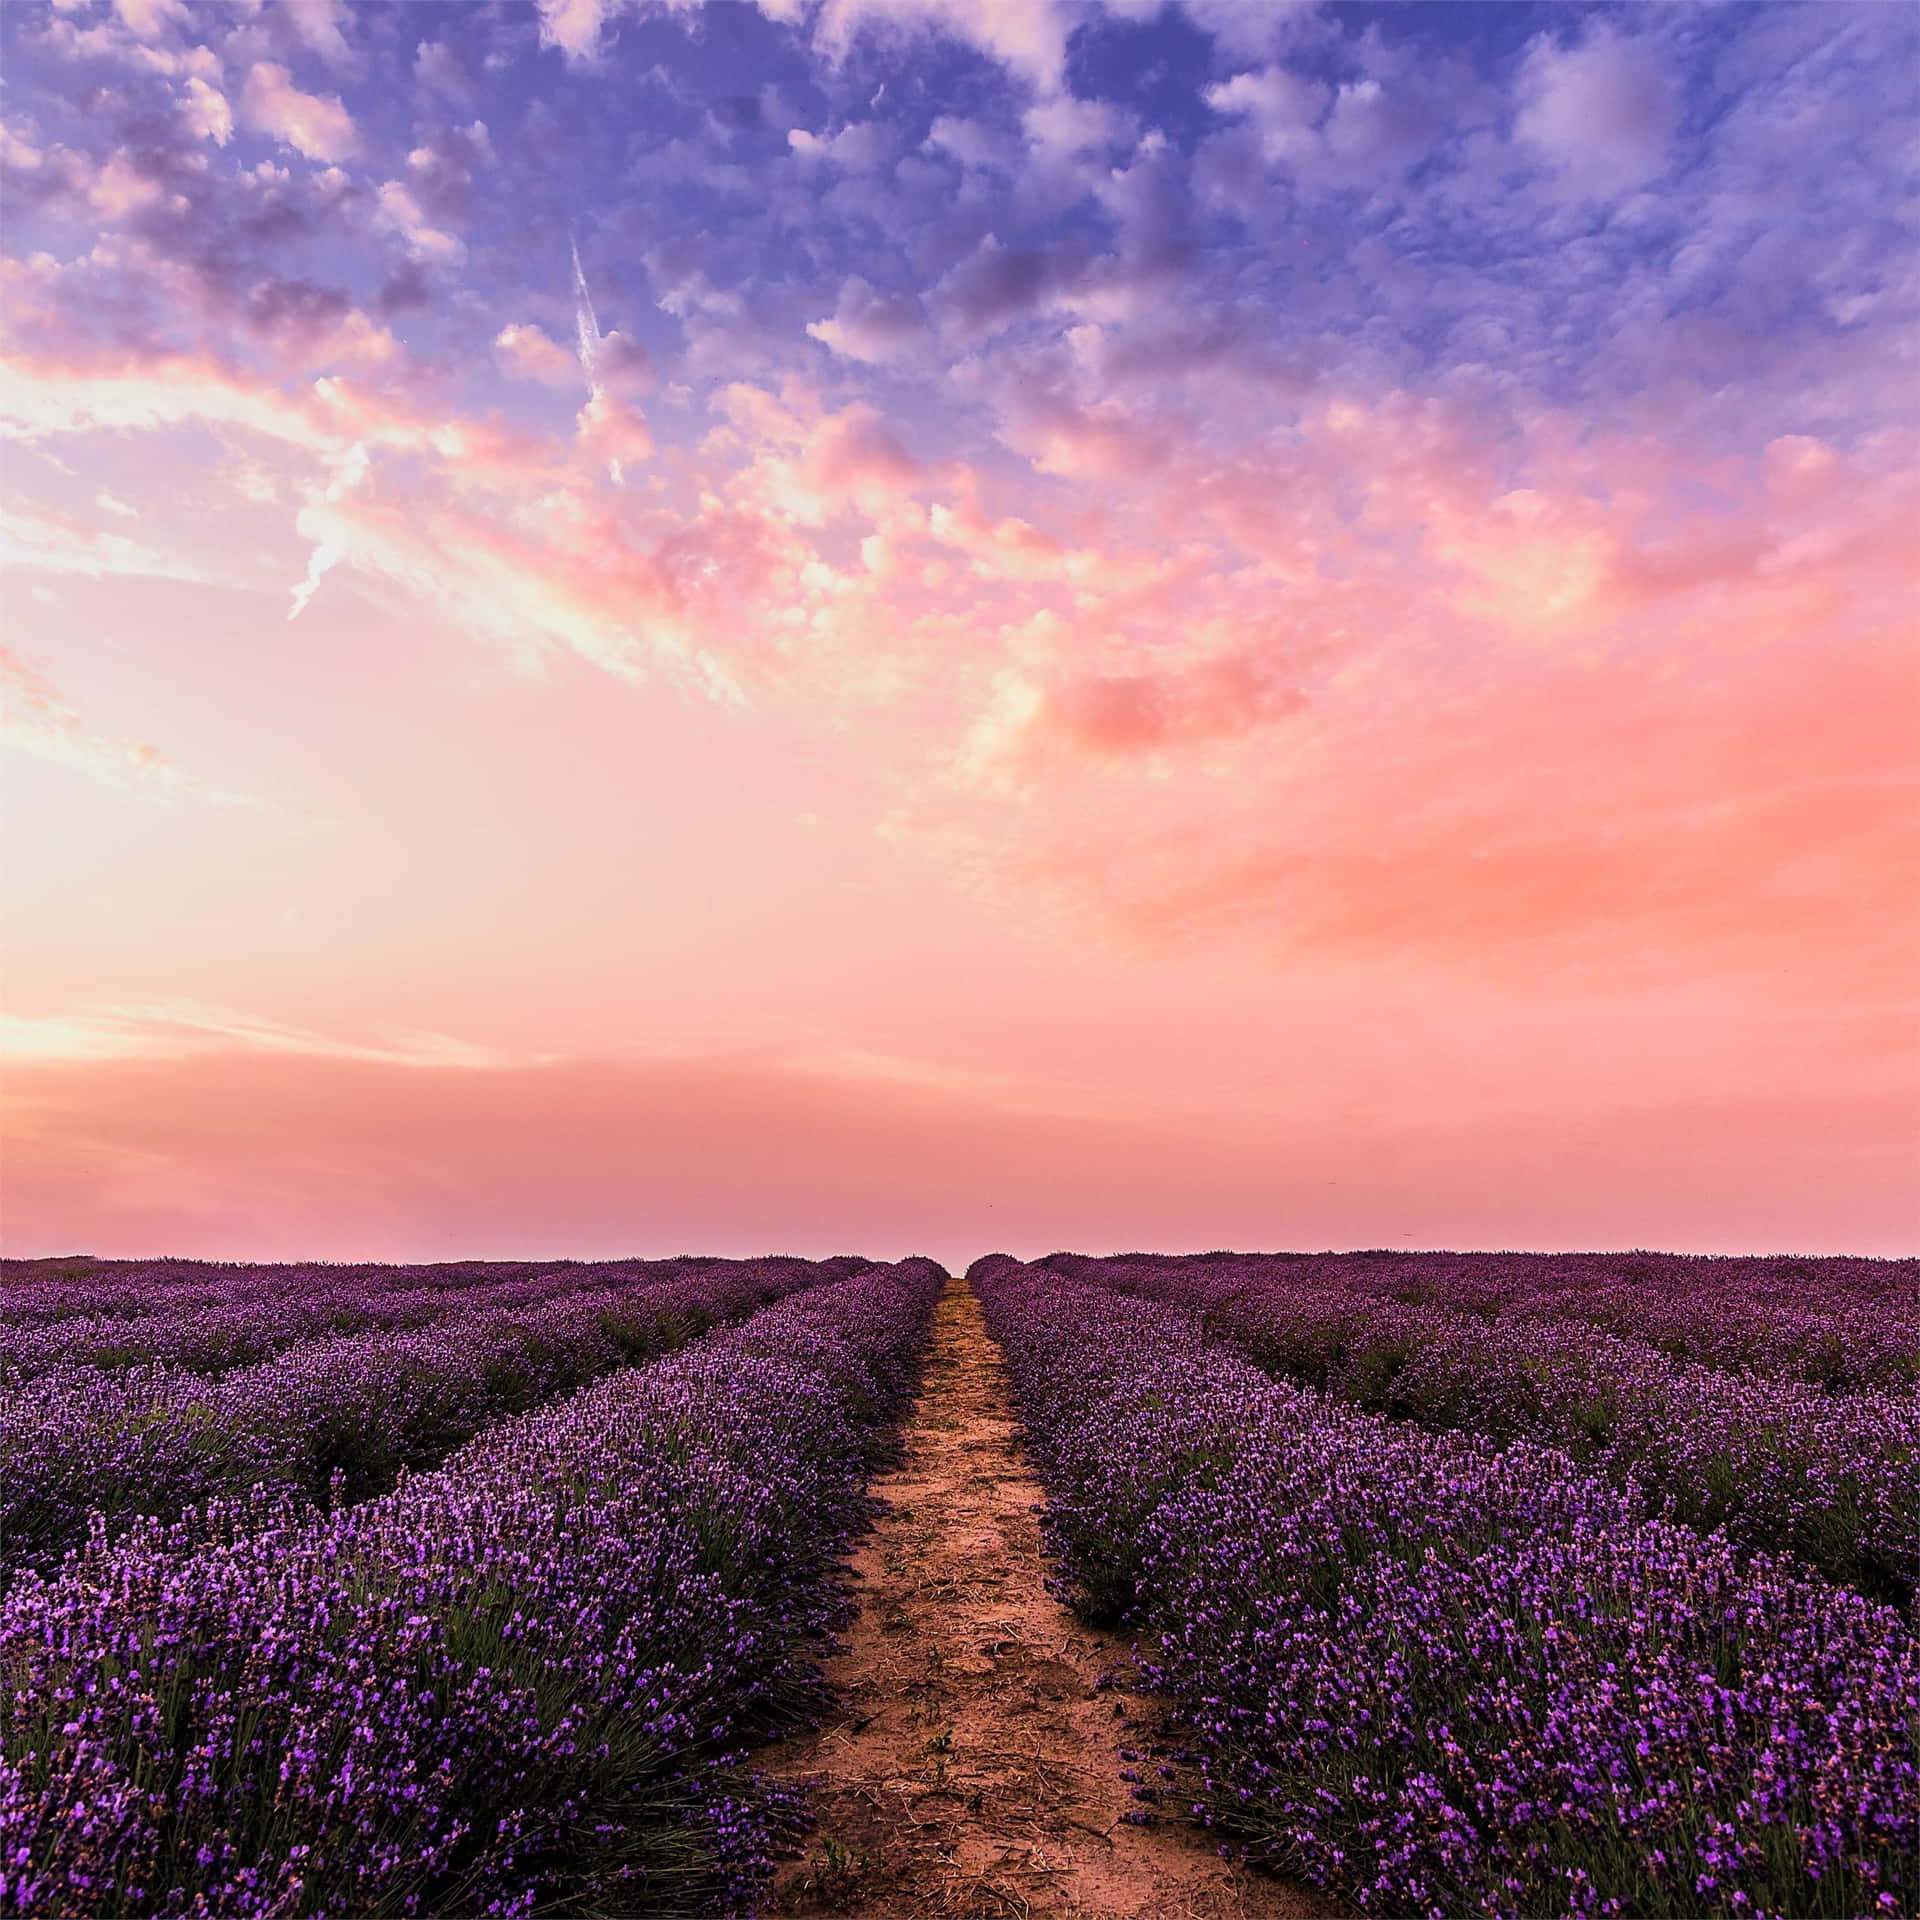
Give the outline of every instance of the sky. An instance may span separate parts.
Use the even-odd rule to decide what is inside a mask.
[[[261,1259],[761,1253],[1451,1246],[1910,1253],[1920,1249],[1920,691],[1915,550],[1920,517],[1920,13],[1905,5],[1367,6],[1272,0],[485,0],[432,6],[316,0],[17,0],[1,9],[0,613],[4,613],[4,1251]]]

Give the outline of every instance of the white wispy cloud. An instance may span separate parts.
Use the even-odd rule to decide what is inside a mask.
[[[59,573],[101,579],[115,576],[157,578],[203,585],[221,584],[220,577],[187,558],[162,552],[123,535],[90,528],[66,516],[45,510],[0,505],[0,571]],[[105,493],[97,503],[117,515],[133,517],[133,510]]]
[[[0,1058],[25,1064],[183,1057],[197,1053],[232,1050],[427,1068],[491,1069],[544,1064],[556,1056],[514,1054],[432,1031],[396,1031],[370,1039],[353,1040],[185,998],[149,1002],[100,1004],[66,1012],[34,1016],[0,1015]]]

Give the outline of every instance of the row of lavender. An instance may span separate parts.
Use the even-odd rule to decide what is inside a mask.
[[[613,1267],[598,1287],[577,1283],[525,1304],[502,1307],[491,1286],[448,1296],[447,1310],[431,1325],[304,1340],[260,1363],[212,1378],[155,1366],[116,1371],[66,1365],[0,1389],[0,1584],[20,1568],[50,1569],[85,1540],[94,1515],[112,1536],[136,1516],[169,1519],[215,1498],[237,1498],[259,1484],[315,1503],[350,1504],[391,1488],[403,1471],[428,1469],[485,1426],[574,1391],[605,1374],[670,1350],[717,1322],[732,1321],[795,1291],[827,1283],[869,1263],[852,1259],[820,1263],[773,1257],[754,1261],[689,1261]]]
[[[1904,1913],[1920,1912],[1920,1856],[1913,1844],[1920,1793],[1920,1648],[1900,1614],[1770,1556],[1737,1556],[1724,1541],[1643,1516],[1635,1499],[1551,1450],[1399,1425],[1262,1373],[1226,1349],[1191,1314],[997,1256],[973,1268],[1048,1497],[1046,1533],[1066,1590],[1090,1613],[1129,1622],[1152,1636],[1147,1680],[1174,1708],[1207,1815],[1260,1857],[1381,1912]]]
[[[343,1262],[251,1263],[172,1257],[136,1259],[75,1256],[0,1259],[0,1323],[48,1323],[63,1319],[171,1315],[261,1294],[294,1301],[312,1292],[338,1298],[375,1300],[397,1293],[467,1294],[484,1286],[536,1285],[593,1269],[659,1267],[686,1263],[687,1255],[676,1261],[476,1260],[419,1263]]]
[[[1284,1270],[1291,1284],[1329,1287],[1410,1304],[1447,1307],[1486,1320],[1524,1317],[1559,1322],[1578,1319],[1620,1336],[1648,1341],[1673,1358],[1849,1391],[1920,1383],[1920,1260],[1793,1256],[1692,1256],[1638,1252],[1623,1254],[1418,1253],[1378,1250],[1364,1253],[1252,1255],[1269,1269]],[[1218,1253],[1194,1262],[1231,1265],[1250,1257]]]
[[[330,1337],[431,1326],[480,1313],[525,1308],[595,1288],[630,1288],[725,1266],[726,1262],[684,1257],[653,1261],[510,1263],[473,1262],[425,1266],[234,1265],[204,1262],[0,1261],[0,1381],[19,1381],[71,1364],[108,1369],[161,1365],[213,1376],[265,1360],[292,1346]],[[851,1273],[867,1263],[845,1257],[830,1264]],[[806,1263],[776,1260],[761,1265],[798,1267]]]
[[[737,1748],[818,1699],[817,1655],[843,1604],[838,1556],[865,1513],[864,1481],[911,1394],[942,1272],[913,1260],[822,1286],[479,1438],[436,1471],[355,1509],[322,1516],[219,1508],[188,1525],[150,1526],[46,1579],[22,1579],[0,1608],[0,1911],[37,1914],[655,1911],[747,1904],[792,1801],[742,1770]]]
[[[1364,1408],[1431,1427],[1554,1446],[1646,1497],[1656,1513],[1704,1531],[1721,1528],[1743,1548],[1791,1551],[1830,1576],[1897,1604],[1909,1604],[1920,1585],[1920,1396],[1910,1387],[1834,1393],[1804,1382],[1677,1361],[1645,1341],[1619,1337],[1578,1318],[1556,1322],[1532,1312],[1488,1318],[1444,1304],[1416,1304],[1340,1282],[1341,1274],[1283,1257],[1054,1257],[1047,1263],[1099,1286],[1189,1308],[1256,1365]]]

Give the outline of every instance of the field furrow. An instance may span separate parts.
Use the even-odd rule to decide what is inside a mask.
[[[1048,1590],[1035,1511],[1041,1489],[1021,1453],[1002,1363],[971,1290],[955,1282],[940,1301],[928,1367],[899,1466],[875,1486],[887,1509],[857,1555],[862,1607],[841,1654],[826,1667],[839,1692],[839,1708],[822,1728],[775,1751],[770,1768],[806,1791],[819,1819],[805,1858],[781,1870],[769,1910],[782,1914],[857,1914],[868,1920],[1061,1914],[1108,1920],[1255,1920],[1330,1911],[1316,1894],[1228,1865],[1194,1829],[1145,1820],[1121,1773],[1120,1748],[1144,1739],[1127,1642],[1078,1620]]]

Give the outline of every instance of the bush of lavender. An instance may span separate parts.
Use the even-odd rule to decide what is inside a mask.
[[[1058,1255],[1048,1263],[1092,1283],[1189,1307],[1253,1363],[1368,1409],[1426,1425],[1558,1447],[1626,1486],[1643,1488],[1654,1512],[1703,1531],[1719,1529],[1743,1549],[1793,1552],[1830,1576],[1897,1604],[1910,1604],[1920,1581],[1920,1394],[1890,1388],[1837,1395],[1800,1381],[1717,1369],[1676,1360],[1643,1341],[1620,1338],[1582,1320],[1554,1322],[1526,1313],[1493,1317],[1303,1278],[1303,1263],[1286,1260],[1155,1261],[1134,1256],[1105,1262]]]
[[[865,1514],[864,1478],[910,1393],[942,1273],[929,1262],[907,1262],[813,1289],[665,1358],[485,1433],[435,1471],[359,1507],[328,1515],[263,1512],[268,1496],[100,1546],[51,1580],[28,1575],[0,1604],[0,1911],[40,1914],[684,1912],[745,1904],[790,1804],[739,1766],[739,1744],[816,1699],[816,1656],[842,1609],[838,1556]]]
[[[538,1305],[577,1292],[633,1289],[725,1270],[739,1263],[683,1256],[659,1261],[508,1263],[473,1262],[431,1266],[230,1265],[200,1262],[0,1261],[0,1382],[16,1382],[72,1365],[112,1370],[159,1365],[215,1377],[316,1339],[381,1330],[402,1330]],[[780,1256],[752,1263],[766,1274],[813,1271],[817,1265]],[[867,1265],[861,1258],[846,1256],[819,1265],[843,1276]]]
[[[567,1290],[529,1304],[501,1310],[489,1288],[467,1314],[448,1306],[433,1325],[301,1342],[264,1363],[210,1379],[161,1367],[106,1371],[69,1365],[0,1391],[0,1581],[21,1568],[50,1569],[87,1538],[91,1514],[105,1515],[112,1533],[134,1515],[169,1519],[217,1497],[236,1498],[256,1486],[279,1488],[310,1502],[354,1503],[392,1487],[402,1472],[430,1468],[487,1424],[559,1397],[620,1366],[667,1352],[718,1321],[734,1320],[798,1289],[842,1277],[847,1264],[780,1260],[661,1263],[622,1286]]]
[[[1133,1622],[1151,1635],[1146,1680],[1170,1702],[1197,1764],[1204,1812],[1263,1858],[1386,1913],[1910,1913],[1920,1907],[1920,1648],[1899,1614],[1769,1556],[1737,1557],[1725,1541],[1642,1516],[1637,1498],[1550,1450],[1396,1425],[1260,1372],[1216,1343],[1189,1313],[997,1258],[974,1269],[1048,1496],[1047,1532],[1065,1590],[1091,1610]]]
[[[85,1321],[183,1319],[200,1310],[277,1304],[287,1311],[333,1308],[354,1317],[395,1298],[463,1300],[498,1288],[504,1304],[523,1304],[550,1291],[645,1277],[665,1278],[690,1266],[714,1263],[693,1255],[653,1261],[469,1261],[417,1264],[371,1263],[247,1263],[179,1259],[122,1260],[67,1256],[40,1260],[0,1259],[0,1326],[23,1326]]]
[[[1123,1255],[1098,1264],[1149,1291],[1169,1289],[1176,1280],[1202,1293],[1263,1287],[1449,1309],[1483,1320],[1581,1321],[1656,1347],[1671,1358],[1847,1392],[1920,1384],[1920,1260],[1785,1256],[1686,1256],[1666,1254],[1469,1254],[1380,1250],[1368,1253]],[[1086,1256],[1055,1255],[1064,1272],[1089,1269]]]

